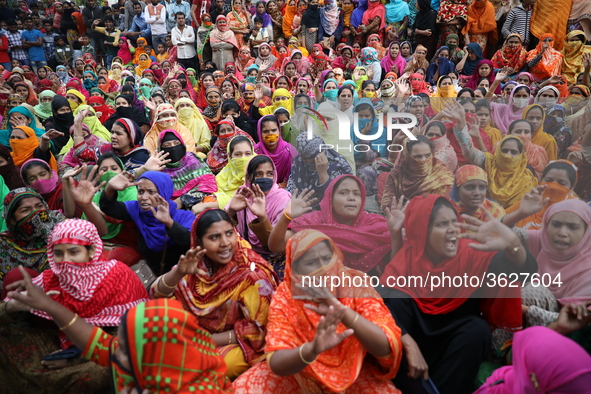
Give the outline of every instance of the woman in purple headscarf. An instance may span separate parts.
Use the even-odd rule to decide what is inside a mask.
[[[259,141],[255,146],[255,153],[265,155],[271,158],[276,168],[276,182],[281,185],[285,186],[291,173],[291,169],[293,160],[298,154],[295,148],[290,144],[282,139],[281,132],[281,127],[277,118],[275,115],[267,115],[259,120],[257,130]]]

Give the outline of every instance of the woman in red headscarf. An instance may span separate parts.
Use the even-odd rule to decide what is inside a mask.
[[[526,64],[529,68],[529,72],[534,75],[537,79],[546,79],[558,74],[559,76],[563,57],[562,53],[553,48],[554,42],[554,36],[548,33],[541,36],[538,44],[535,49],[527,53]]]
[[[96,115],[99,120],[103,125],[109,117],[115,113],[115,110],[107,106],[103,98],[99,96],[92,96],[86,101],[90,106],[94,108]]]
[[[379,34],[383,34],[382,31],[386,26],[385,13],[386,11],[384,5],[378,0],[370,0],[368,3],[368,9],[363,13],[362,24],[367,27],[367,34],[371,34],[375,33]]]
[[[401,370],[399,374],[410,373],[412,378],[427,377],[431,377],[441,392],[456,393],[470,393],[480,365],[486,358],[492,343],[491,327],[501,327],[516,331],[522,327],[522,316],[520,288],[500,287],[486,279],[501,274],[537,273],[536,261],[523,246],[515,233],[485,211],[488,219],[486,223],[467,215],[461,216],[465,223],[460,223],[460,217],[450,201],[440,195],[430,194],[413,198],[407,208],[403,223],[408,243],[402,246],[385,270],[381,278],[382,287],[377,287],[403,333],[402,341],[409,364],[409,371]],[[427,286],[399,282],[400,278],[419,277]],[[467,278],[465,284],[455,286],[459,278]],[[447,278],[438,284],[433,282],[435,278]],[[460,228],[473,232],[460,234]],[[485,277],[483,287],[479,281]]]

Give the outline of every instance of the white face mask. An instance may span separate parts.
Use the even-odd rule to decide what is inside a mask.
[[[527,106],[529,102],[529,99],[527,98],[514,98],[513,101],[513,105],[518,108],[523,108]]]

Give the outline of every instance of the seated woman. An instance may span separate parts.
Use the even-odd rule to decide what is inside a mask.
[[[237,229],[242,238],[250,243],[254,251],[270,263],[281,280],[283,279],[285,258],[283,253],[273,253],[269,248],[269,237],[275,225],[281,218],[283,213],[291,199],[291,194],[277,185],[277,171],[271,158],[264,155],[259,155],[252,158],[247,165],[244,186],[239,188],[225,208],[229,216],[237,221]]]
[[[69,131],[74,122],[74,115],[67,98],[57,95],[53,97],[51,104],[52,115],[45,123],[46,130],[50,130],[53,129],[62,134],[52,140],[52,146],[56,154],[60,152],[63,146],[69,142],[70,136]]]
[[[401,332],[378,294],[371,288],[341,287],[330,293],[326,288],[297,288],[302,284],[304,275],[320,278],[331,276],[355,278],[363,274],[343,266],[343,255],[336,244],[329,237],[318,231],[309,229],[298,233],[290,240],[287,250],[287,264],[285,281],[281,283],[272,301],[269,316],[266,351],[267,362],[256,365],[237,379],[233,385],[237,393],[264,392],[346,392],[401,393],[390,381],[398,370],[402,356]],[[300,299],[306,295],[313,300]]]
[[[150,120],[146,117],[145,113],[140,112],[132,108],[133,97],[129,95],[123,95],[123,94],[116,97],[115,104],[115,111],[104,124],[105,128],[111,130],[115,122],[119,119],[123,118],[130,119],[139,125],[143,134],[147,133],[150,129]]]
[[[293,95],[285,89],[278,89],[273,92],[272,99],[272,104],[260,108],[261,100],[263,97],[263,88],[259,85],[255,90],[255,98],[250,110],[249,114],[254,120],[258,121],[261,117],[274,114],[275,110],[280,107],[285,108],[292,116],[294,113]],[[311,93],[311,97],[313,97],[314,93]]]
[[[178,119],[178,115],[173,106],[167,103],[159,105],[156,109],[154,122],[151,129],[149,131],[145,136],[143,142],[144,147],[150,152],[155,152],[158,148],[158,138],[162,131],[169,129],[175,130],[184,140],[188,152],[195,152],[195,143],[192,132],[180,123]],[[146,102],[150,106],[154,106],[153,102],[147,101]]]
[[[386,219],[380,215],[367,213],[364,209],[366,202],[366,190],[360,179],[352,175],[341,175],[332,180],[325,193],[326,197],[319,204],[320,210],[309,212],[314,202],[312,194],[302,190],[292,197],[292,203],[286,207],[284,215],[279,218],[269,237],[270,249],[274,252],[284,252],[288,241],[295,233],[308,229],[316,229],[329,236],[344,254],[343,265],[364,272],[380,274],[385,266],[391,258],[392,242],[389,226]],[[385,210],[388,219],[390,209]]]
[[[546,151],[548,156],[548,160],[552,161],[558,159],[558,150],[557,143],[554,137],[544,131],[546,115],[545,108],[538,104],[533,104],[525,109],[522,115],[522,119],[524,119],[531,123],[532,127],[531,140],[533,144],[541,146]]]
[[[25,106],[18,106],[11,109],[8,113],[8,120],[7,129],[3,130],[0,130],[0,144],[10,148],[10,139],[14,128],[18,126],[26,126],[32,129],[36,137],[41,137],[46,131],[38,127],[35,117]]]
[[[448,197],[453,185],[453,173],[440,161],[433,154],[435,144],[422,135],[416,135],[417,140],[411,140],[407,139],[404,143],[405,147],[400,160],[389,173],[385,186],[381,204],[382,211],[391,207],[392,203],[397,201],[402,197],[409,200],[416,196],[428,194],[437,194]]]
[[[237,128],[247,133],[253,139],[255,143],[259,143],[255,122],[242,111],[238,102],[232,99],[227,99],[222,102],[221,112],[222,118],[225,119],[229,116],[232,116],[232,120]]]
[[[507,135],[514,135],[519,137],[523,141],[528,165],[533,170],[534,174],[539,180],[541,174],[548,164],[548,155],[545,149],[539,145],[532,143],[532,132],[533,126],[528,120],[516,120],[510,124]]]
[[[111,143],[103,145],[99,148],[98,156],[108,152],[113,152],[124,164],[126,171],[138,169],[146,163],[150,157],[150,153],[145,147],[141,145],[143,135],[137,123],[130,119],[124,118],[120,118],[115,121],[111,129]]]
[[[9,192],[4,199],[4,215],[7,231],[0,233],[0,250],[4,251],[0,268],[0,282],[7,280],[6,275],[9,271],[21,265],[26,268],[40,272],[47,268],[47,239],[55,225],[65,220],[65,216],[58,211],[52,211],[40,195],[31,189],[19,188]],[[2,299],[7,295],[3,288]]]
[[[272,297],[278,282],[277,276],[267,262],[240,240],[231,219],[224,211],[217,209],[208,209],[200,214],[193,225],[191,232],[191,248],[171,271],[159,277],[152,285],[150,293],[153,298],[169,298],[173,296],[183,304],[184,309],[196,316],[201,326],[211,333],[217,349],[222,355],[227,366],[226,375],[232,379],[238,376],[247,369],[264,359],[264,352],[267,318]]]
[[[507,135],[500,142],[494,154],[482,152],[474,147],[467,130],[464,110],[461,105],[457,103],[444,111],[446,116],[455,119],[456,123],[454,130],[455,135],[464,155],[469,162],[483,168],[487,173],[489,180],[489,196],[503,207],[507,208],[520,200],[530,189],[538,184],[537,178],[527,167],[527,158],[525,154],[522,140],[518,136]]]
[[[190,209],[196,204],[201,202],[207,196],[212,194],[217,191],[217,186],[215,177],[205,163],[194,152],[188,152],[183,140],[179,133],[173,130],[164,130],[159,137],[159,150],[167,156],[163,155],[169,162],[160,171],[168,176],[172,179],[174,190],[172,197],[180,208],[186,209]]]
[[[30,280],[44,296],[46,292],[52,292],[53,301],[70,310],[90,325],[107,328],[112,331],[118,326],[122,317],[127,310],[148,299],[146,289],[132,270],[119,261],[101,261],[103,244],[93,224],[83,220],[68,220],[55,226],[47,241],[47,257],[50,268],[40,273],[19,267],[34,279]],[[105,368],[78,358],[80,352],[61,330],[52,324],[47,328],[48,324],[35,316],[52,321],[52,316],[44,311],[30,308],[25,304],[9,297],[8,301],[1,305],[0,320],[3,326],[2,345],[3,358],[11,359],[11,368],[3,368],[2,379],[11,384],[5,388],[13,392],[50,390],[56,392],[66,392],[95,391],[109,387],[109,373]],[[44,356],[66,350],[76,352],[70,359],[54,360],[44,360]],[[5,325],[24,321],[31,323],[28,327]]]
[[[510,228],[495,220],[485,211],[488,219],[486,223],[467,215],[461,216],[467,223],[459,223],[460,217],[450,201],[440,195],[431,194],[413,198],[407,208],[404,219],[404,226],[408,243],[401,248],[387,267],[381,278],[382,287],[378,288],[392,314],[402,330],[402,341],[409,367],[399,371],[398,375],[417,379],[428,375],[441,393],[470,393],[480,365],[486,358],[491,345],[490,327],[503,327],[515,330],[522,327],[521,301],[518,288],[501,288],[491,287],[482,290],[477,287],[437,287],[434,291],[420,286],[406,286],[392,287],[391,278],[415,276],[424,278],[430,275],[472,275],[481,277],[489,273],[535,273],[537,269],[536,261],[526,250]],[[460,233],[460,229],[471,230],[471,233]]]
[[[129,201],[123,202],[117,201],[118,192],[122,191],[132,185],[129,174],[123,173],[112,178],[106,186],[100,198],[100,210],[106,215],[119,220],[135,222],[137,229],[138,251],[146,260],[153,272],[162,274],[169,271],[172,266],[177,262],[180,256],[188,250],[190,243],[190,229],[195,217],[191,212],[177,209],[176,203],[170,199],[174,191],[173,182],[168,175],[154,171],[147,171],[134,182],[138,188],[137,201]]]
[[[306,132],[302,132],[297,135],[296,142],[297,150],[299,154],[293,161],[291,174],[288,182],[287,189],[292,195],[297,190],[302,191],[306,189],[314,191],[314,196],[317,200],[315,207],[322,199],[326,189],[334,178],[346,174],[353,175],[351,167],[347,160],[333,149],[329,149],[321,151],[320,147],[324,145],[324,141],[320,137],[313,135],[313,138],[309,140]]]
[[[236,127],[233,121],[225,119],[219,122],[214,132],[215,138],[216,138],[211,150],[207,156],[207,164],[213,173],[214,174],[218,174],[227,165],[229,160],[228,151],[228,145],[232,139],[239,136],[243,136],[252,141],[252,145],[255,145],[253,140],[250,135]]]
[[[90,129],[90,133],[98,137],[107,142],[110,142],[111,136],[111,131],[105,128],[97,116],[94,108],[88,105],[84,104],[79,106],[74,112],[74,117],[81,113],[84,113],[83,123],[87,125]],[[73,139],[70,139],[62,148],[62,150],[58,153],[61,155],[65,155],[73,146]]]
[[[211,132],[200,111],[192,100],[188,98],[180,98],[175,102],[174,107],[178,114],[180,124],[188,129],[192,134],[196,147],[194,152],[203,154],[202,159],[211,149],[210,143],[211,137]]]
[[[72,147],[61,160],[60,167],[60,173],[83,164],[92,165],[96,165],[96,154],[104,144],[108,144],[103,139],[91,133],[90,127],[83,122],[88,113],[88,109],[78,113],[74,119],[74,125],[70,129],[68,134],[72,136],[73,142]]]
[[[44,134],[40,142],[33,129],[26,126],[17,126],[12,130],[10,138],[10,147],[12,151],[11,153],[15,166],[20,168],[26,162],[34,158],[38,158],[42,160],[46,160],[52,168],[57,171],[58,167],[55,158],[49,149],[50,143],[48,136],[55,135],[57,134],[50,132]]]
[[[275,115],[266,115],[259,120],[257,130],[259,142],[254,148],[256,153],[270,157],[274,162],[276,182],[284,188],[287,183],[291,172],[291,168],[294,158],[299,154],[291,144],[283,140],[279,121]]]
[[[458,168],[458,159],[454,149],[447,137],[447,129],[444,123],[437,121],[431,121],[424,126],[422,134],[432,142],[435,144],[434,155],[437,159],[444,163],[449,170],[453,172]]]
[[[105,376],[106,389],[113,386],[120,392],[127,392],[131,381],[137,390],[144,391],[149,389],[159,392],[180,393],[198,390],[201,386],[196,383],[207,383],[212,393],[231,393],[230,382],[224,375],[226,369],[223,360],[218,354],[211,351],[214,345],[210,334],[201,328],[195,318],[189,313],[184,311],[179,301],[169,300],[152,300],[139,304],[131,309],[123,316],[117,337],[110,335],[98,327],[89,324],[65,307],[54,301],[37,286],[32,283],[29,275],[25,273],[25,279],[19,283],[20,288],[26,289],[26,293],[11,292],[11,296],[29,307],[42,310],[51,315],[55,322],[60,325],[76,346],[82,349],[85,358],[99,365]],[[163,329],[169,330],[166,340],[157,336],[156,332]],[[166,349],[167,356],[166,363],[161,362],[162,349]],[[154,375],[167,377],[154,382]],[[52,375],[56,375],[56,371],[51,371]],[[111,384],[108,383],[110,374]]]

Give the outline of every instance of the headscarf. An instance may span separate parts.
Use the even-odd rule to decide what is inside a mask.
[[[335,296],[347,307],[352,309],[379,327],[386,335],[391,352],[387,357],[376,358],[376,363],[367,362],[367,351],[354,335],[349,336],[336,346],[320,354],[313,362],[300,372],[301,380],[306,387],[302,392],[344,392],[349,390],[356,382],[361,370],[371,379],[378,381],[388,381],[396,375],[402,355],[400,340],[401,333],[380,296],[371,288],[359,288],[351,286],[341,286],[334,290]],[[333,240],[321,232],[313,230],[305,230],[295,234],[288,242],[286,252],[286,271],[285,278],[275,293],[269,313],[267,341],[265,351],[270,357],[275,351],[293,349],[313,340],[318,325],[323,317],[304,306],[311,301],[296,298],[303,293],[295,286],[303,284],[302,276],[294,272],[294,263],[313,247],[322,242],[327,242],[333,254],[331,260],[319,269],[307,276],[320,280],[332,277],[339,277],[354,283],[364,275],[360,272],[346,267],[343,255]],[[338,324],[335,332],[340,333],[347,328],[342,324]]]
[[[230,201],[240,186],[244,185],[246,169],[249,162],[255,155],[247,157],[231,158],[231,154],[230,150],[231,144],[231,139],[227,146],[227,154],[228,162],[216,176],[216,181],[218,188],[218,192],[214,193],[217,198],[218,204],[220,208],[224,208]],[[254,152],[254,145],[251,139],[247,139],[253,148],[253,154]],[[232,139],[232,140],[238,136],[234,135]]]
[[[414,73],[410,75],[409,81],[411,85],[412,89],[412,95],[418,95],[419,93],[423,93],[430,94],[430,93],[427,87],[427,82],[424,81],[424,78],[422,74],[418,73]]]
[[[137,167],[145,163],[134,159],[133,157],[136,153],[143,152],[145,156],[149,157],[150,152],[146,148],[141,145],[143,135],[139,127],[139,125],[132,120],[127,118],[118,118],[113,124],[115,123],[124,129],[130,141],[130,147],[129,151],[120,153],[113,150],[111,143],[101,146],[100,153],[111,152],[115,153],[123,162],[126,170]]]
[[[539,38],[539,42],[534,50],[528,52],[526,60],[528,62],[532,61],[537,55],[542,54],[542,59],[535,66],[530,68],[529,72],[534,75],[538,79],[544,79],[549,78],[552,76],[560,74],[560,70],[563,60],[563,54],[553,48],[554,42],[554,35],[548,33],[543,35]],[[543,40],[547,38],[552,38],[553,40],[549,45],[549,47],[542,53],[542,48],[544,44]]]
[[[192,134],[196,145],[202,144],[201,141],[205,140],[209,141],[211,138],[211,133],[201,113],[193,101],[188,98],[181,98],[176,101],[174,107],[177,112],[180,124],[187,128]],[[185,109],[186,108],[180,109],[179,107],[181,103],[187,103],[191,105],[190,111]]]
[[[340,20],[340,11],[336,4],[335,0],[324,0],[324,6],[320,10],[320,18],[324,32],[328,35],[332,35],[336,30],[339,24]]]
[[[35,92],[32,87],[28,83],[24,82],[18,82],[13,85],[13,90],[16,91],[17,87],[21,86],[25,87],[28,91],[29,92],[28,96],[26,100],[26,103],[32,106],[34,106],[38,104],[37,94]]]
[[[212,101],[207,99],[207,95],[212,92],[217,92],[223,100],[222,92],[220,88],[214,85],[207,88],[205,92],[205,96],[208,106],[204,108],[203,113],[204,118],[208,120],[213,123],[216,123],[221,117],[221,111],[222,99],[216,105],[212,105]]]
[[[525,85],[516,85],[510,93],[508,104],[499,104],[491,103],[491,117],[495,125],[503,134],[507,133],[509,126],[514,120],[521,119],[527,107],[514,109],[513,106],[513,98],[515,93],[518,89],[527,88],[528,94],[531,93],[531,89]]]
[[[148,248],[154,252],[162,252],[167,244],[168,247],[175,245],[176,241],[168,237],[166,227],[163,223],[156,219],[151,211],[143,211],[138,201],[128,201],[124,203],[131,218],[134,222],[145,241]],[[170,215],[174,221],[190,231],[195,217],[193,213],[189,211],[179,210],[176,203],[171,199],[174,191],[173,181],[168,175],[160,172],[152,171],[147,171],[137,180],[146,179],[154,183],[160,196],[166,200],[169,205],[169,211]]]
[[[574,84],[579,74],[584,71],[584,66],[581,58],[586,54],[591,52],[591,47],[587,46],[584,41],[569,42],[568,39],[570,39],[580,35],[585,37],[585,32],[581,30],[573,30],[566,35],[565,45],[562,51],[563,57],[561,68],[561,72],[566,78],[569,84]]]
[[[84,163],[90,165],[94,165],[96,162],[96,152],[98,152],[102,146],[108,143],[98,136],[92,134],[90,129],[87,124],[82,123],[81,128],[88,134],[84,136],[84,142],[79,144],[77,147],[72,147],[62,159],[62,163],[66,164],[72,167],[75,167]],[[69,131],[69,135],[73,136],[74,132],[74,126],[72,126]]]
[[[538,181],[534,174],[527,168],[527,157],[525,153],[525,146],[517,157],[511,157],[501,152],[501,148],[506,140],[515,139],[523,145],[523,141],[519,137],[512,135],[507,135],[501,141],[493,154],[485,152],[485,169],[489,178],[489,187],[490,197],[495,200],[502,206],[506,208],[521,200],[524,195],[530,191],[532,187],[537,186]]]
[[[222,27],[218,24],[222,20],[228,20],[224,15],[218,15],[215,22],[215,26],[212,30],[210,34],[210,43],[228,43],[233,45],[237,49],[239,49],[239,46],[233,31],[231,31],[228,25]]]
[[[538,145],[545,149],[548,154],[548,160],[556,160],[558,155],[557,150],[557,145],[556,141],[553,136],[543,131],[543,127],[545,122],[546,116],[546,112],[542,106],[538,104],[534,104],[525,108],[525,110],[522,115],[522,119],[526,119],[527,115],[531,109],[535,108],[539,108],[542,112],[542,121],[540,127],[536,130],[532,130],[532,137],[531,142],[536,145]]]
[[[0,250],[8,252],[3,256],[0,268],[0,281],[11,270],[16,268],[20,265],[40,272],[47,268],[47,256],[46,251],[48,238],[55,225],[65,220],[65,216],[57,211],[51,211],[42,196],[29,188],[19,188],[9,192],[4,199],[4,216],[8,230],[0,234]],[[30,197],[37,197],[44,205],[44,209],[34,211],[15,223],[11,223],[16,208],[21,200]]]
[[[281,107],[286,109],[289,113],[291,117],[294,113],[293,95],[285,89],[277,89],[273,94],[272,101],[276,98],[281,96],[288,97],[288,100],[284,100],[276,102],[269,106],[263,108],[259,108],[259,112],[261,116],[269,115],[273,115],[276,110]]]
[[[89,97],[88,104],[98,103],[102,105],[95,107],[90,106],[96,111],[94,112],[100,112],[102,113],[100,118],[99,119],[100,123],[103,124],[109,119],[109,117],[115,113],[115,110],[114,110],[106,105],[104,98],[96,96]]]
[[[45,292],[54,290],[58,292],[53,299],[77,314],[89,324],[103,327],[107,326],[116,327],[127,310],[148,299],[148,295],[142,283],[131,269],[121,262],[115,260],[107,261],[102,261],[103,243],[94,224],[85,220],[73,219],[64,221],[56,225],[48,238],[47,257],[50,269],[45,270],[38,276],[32,279],[33,284],[41,287]],[[94,256],[86,263],[55,262],[53,248],[60,244],[72,244],[82,246],[96,246]],[[49,314],[40,310],[32,309],[31,313],[46,319],[53,320]]]
[[[438,81],[432,80],[436,73],[440,76],[446,76],[455,70],[455,64],[451,60],[444,58],[440,58],[440,52],[446,49],[451,56],[451,52],[448,47],[442,46],[437,50],[433,60],[426,71],[427,81],[430,83],[434,83]]]
[[[22,130],[28,137],[24,139],[10,139],[10,146],[12,150],[11,154],[15,165],[19,167],[34,157],[34,153],[40,143],[32,128],[25,126],[20,126],[15,128]],[[57,171],[57,164],[55,158],[50,153],[50,161],[49,165],[53,170]]]
[[[58,65],[56,68],[56,73],[60,79],[63,84],[67,84],[69,82],[70,78],[69,73],[68,75],[67,68],[63,65]]]
[[[467,18],[467,22],[462,30],[462,34],[470,33],[471,34],[489,34],[489,38],[488,38],[492,45],[496,44],[498,37],[497,28],[497,24],[494,5],[490,2],[485,0],[486,1],[475,1],[468,7]]]
[[[406,65],[406,63],[399,50],[397,57],[394,59],[392,59],[391,54],[391,49],[392,45],[397,44],[400,48],[400,43],[395,41],[390,44],[388,48],[387,52],[380,62],[382,68],[388,72],[389,72],[394,64],[397,68],[399,74],[403,73]],[[406,4],[403,0],[399,0],[402,2]]]
[[[516,33],[512,33],[506,38],[502,48],[500,50],[496,51],[491,60],[494,67],[494,69],[501,69],[507,67],[514,69],[516,71],[523,69],[526,62],[527,52],[523,47],[523,40],[520,34]],[[520,44],[514,48],[510,48],[508,45],[509,38],[517,37],[520,41]]]
[[[487,77],[491,87],[495,80],[494,67],[492,61],[487,59],[482,59],[477,65],[473,73],[470,78],[466,83],[466,87],[475,90],[478,86],[478,81],[482,78],[479,73],[480,67],[486,64],[491,68],[490,72]],[[501,89],[500,84],[495,91],[495,94],[501,94]]]
[[[430,121],[421,128],[421,134],[425,135],[428,130],[433,126],[438,127],[442,133],[442,137],[430,139],[435,145],[434,156],[449,168],[452,172],[456,171],[458,164],[458,159],[453,146],[450,143],[450,141],[447,136],[447,130],[446,126],[443,122],[435,120],[436,121]],[[420,96],[412,96],[407,99],[407,106],[411,106],[414,101],[422,100]]]
[[[402,0],[392,0],[385,5],[386,14],[385,15],[387,23],[395,23],[403,21],[404,18],[410,15],[409,5],[406,1]]]
[[[34,107],[35,111],[35,115],[37,115],[43,122],[47,119],[52,116],[52,107],[51,109],[52,102],[43,102],[42,99],[46,97],[53,97],[57,94],[51,90],[46,90],[41,92],[39,96],[39,104]]]
[[[22,179],[20,176],[19,171],[15,164],[10,151],[6,146],[0,145],[0,156],[8,163],[3,166],[0,166],[0,177],[3,178],[5,184],[9,190],[13,190],[17,188],[25,187]]]
[[[582,393],[588,390],[591,379],[591,357],[582,347],[572,340],[547,327],[534,326],[514,334],[512,345],[512,365],[496,369],[492,374],[475,394],[507,394],[522,393],[526,394],[545,393]]]
[[[320,14],[318,5],[314,5],[308,4],[302,16],[301,21],[301,25],[310,28],[318,28],[320,24]],[[293,24],[291,28],[294,28]]]
[[[182,136],[188,151],[195,152],[195,143],[192,132],[178,122],[178,114],[172,105],[167,103],[164,103],[157,106],[155,120],[151,128],[144,138],[143,144],[148,150],[152,152],[158,149],[158,137],[162,131],[169,129],[173,129],[179,133]],[[167,112],[173,113],[173,117],[168,118],[168,120],[159,120],[160,116]]]
[[[74,116],[72,112],[69,112],[61,114],[57,112],[60,108],[65,107],[71,107],[68,101],[65,97],[57,95],[53,98],[51,103],[52,115],[53,128],[62,133],[68,136],[70,128],[74,122]]]
[[[475,42],[471,42],[473,43],[468,44],[467,49],[472,51],[476,56],[476,60],[471,60],[467,58],[462,70],[462,74],[467,75],[472,75],[477,65],[483,58],[482,49],[480,45]]]
[[[459,214],[466,214],[476,218],[484,222],[488,221],[487,217],[483,210],[479,207],[473,211],[469,210],[461,200],[459,194],[459,187],[469,181],[476,180],[484,181],[488,185],[488,177],[486,172],[481,168],[475,165],[466,165],[459,168],[455,174],[453,187],[450,196]],[[505,215],[505,210],[497,203],[491,199],[485,198],[481,205],[496,219],[499,219]]]
[[[233,122],[224,119],[219,122],[218,125],[225,124],[231,125],[234,131],[232,134],[222,137],[218,136],[212,148],[207,157],[207,164],[214,173],[218,173],[228,164],[228,154],[229,144],[232,139],[237,136],[243,136],[248,138],[253,146],[254,148],[254,141],[252,141],[252,137],[245,132],[236,128]]]
[[[133,102],[133,96],[124,94],[117,97],[117,99],[122,98],[126,100],[129,103],[130,107],[126,107],[122,106],[117,107],[115,111],[104,124],[105,128],[111,129],[116,120],[124,118],[129,119],[139,125],[137,126],[146,125],[150,125],[150,122],[146,116],[132,107],[130,106]]]
[[[366,47],[362,49],[360,53],[358,65],[361,66],[368,66],[380,61],[379,60],[378,57],[378,53],[376,49],[372,47]]]
[[[437,82],[437,89],[435,93],[431,94],[431,98],[430,102],[433,109],[438,112],[442,111],[445,107],[445,103],[451,101],[450,99],[457,97],[457,93],[454,86],[450,85],[442,87],[440,85],[444,78],[450,78],[446,75],[440,76]]]
[[[350,22],[353,27],[357,28],[362,22],[364,15],[368,8],[368,0],[360,0],[358,3],[357,8],[352,12]]]
[[[111,141],[111,134],[109,130],[104,127],[101,123],[101,121],[97,118],[95,109],[85,104],[80,106],[74,111],[74,115],[78,114],[84,110],[89,110],[89,114],[83,119],[83,123],[87,125],[90,129],[92,134],[100,138],[104,141],[109,142]],[[70,139],[66,145],[61,149],[60,155],[65,154],[73,147],[73,139]]]
[[[94,77],[94,80],[83,78],[83,85],[85,89],[89,91],[93,88],[98,87],[98,78],[96,74],[92,71],[86,71],[83,73],[83,77],[87,74],[89,74]]]
[[[363,14],[362,22],[365,26],[369,26],[377,16],[380,18],[380,25],[379,29],[384,29],[386,26],[386,20],[385,13],[386,15],[386,10],[380,1],[369,1],[368,8]]]
[[[292,145],[283,140],[281,130],[278,119],[275,115],[267,115],[258,120],[257,131],[259,143],[254,146],[254,149],[257,154],[265,155],[271,158],[274,164],[276,172],[275,175],[277,183],[280,183],[287,181],[291,172],[291,168],[293,160],[297,155],[298,153]],[[279,133],[278,142],[274,150],[275,151],[269,151],[265,145],[262,133],[262,124],[266,121],[272,121],[277,124]]]
[[[426,251],[428,243],[430,220],[435,203],[440,199],[445,199],[441,195],[431,194],[413,197],[408,206],[404,221],[408,243],[403,246],[386,268],[381,278],[382,285],[387,286],[387,277],[413,276],[440,275],[444,273],[451,276],[456,275],[461,276],[466,274],[480,277],[488,271],[492,260],[497,252],[488,252],[478,251],[469,246],[475,241],[467,239],[457,239],[457,253],[452,257],[447,258],[435,265],[429,257]],[[480,307],[486,320],[492,327],[502,327],[506,329],[520,329],[522,325],[521,296],[519,288],[488,288],[486,292],[490,293],[481,303]],[[467,298],[473,295],[475,288],[460,286],[438,287],[434,293],[431,289],[418,286],[406,286],[397,289],[411,296],[418,307],[423,313],[430,315],[439,315],[451,313],[465,303]],[[461,217],[457,216],[458,222]]]

